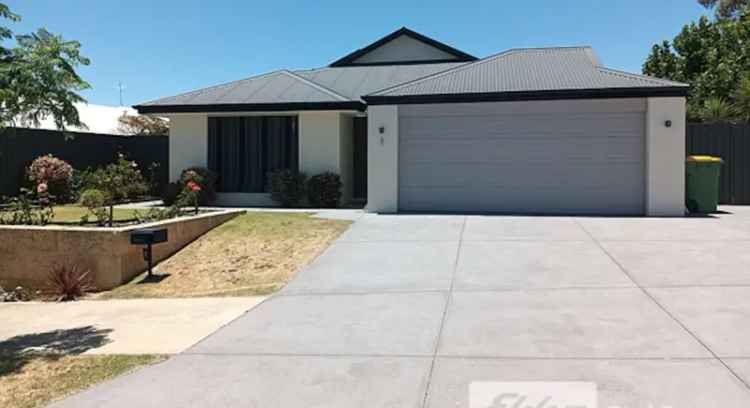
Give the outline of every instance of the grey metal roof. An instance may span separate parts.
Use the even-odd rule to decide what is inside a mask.
[[[465,63],[432,63],[424,64],[381,66],[333,67],[294,71],[282,70],[197,90],[140,104],[136,108],[143,113],[157,112],[161,106],[172,111],[177,111],[181,108],[189,108],[193,111],[199,111],[201,106],[212,106],[212,110],[220,110],[221,106],[229,107],[234,104],[241,111],[240,105],[276,105],[268,107],[276,109],[282,104],[294,104],[290,107],[302,109],[306,107],[313,108],[326,104],[333,108],[347,108],[342,103],[363,104],[360,96],[388,87],[456,67]]]
[[[514,49],[474,62],[467,63],[453,69],[375,92],[365,97],[374,96],[398,96],[499,93],[552,91],[623,88],[646,88],[685,87],[689,85],[610,69],[600,66],[591,47],[567,47],[560,48]]]
[[[350,101],[350,99],[320,85],[287,70],[280,70],[269,73],[181,94],[144,103],[139,106],[180,105],[246,104],[287,103],[332,102]]]
[[[660,96],[685,95],[689,86],[685,84],[619,71],[600,66],[591,47],[568,47],[563,48],[515,49],[472,62],[331,67],[294,71],[282,70],[144,103],[135,107],[142,113],[225,111],[327,109],[366,109],[366,104],[446,102],[548,98]]]
[[[362,96],[379,90],[450,69],[465,64],[465,62],[458,63],[438,63],[403,65],[382,65],[347,67],[329,67],[317,69],[295,71],[296,74],[328,88],[352,100],[359,101]]]

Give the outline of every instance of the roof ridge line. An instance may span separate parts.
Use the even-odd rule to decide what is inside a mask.
[[[570,49],[593,49],[592,45],[578,45],[574,46],[560,46],[538,47],[517,47],[511,48],[505,51],[515,51],[536,50],[556,50],[561,49],[559,50]]]
[[[450,73],[495,60],[497,58],[506,56],[521,51],[518,49],[509,49],[504,51],[497,53],[475,61],[470,62],[454,67],[425,76],[421,77],[399,84],[398,84],[369,93],[366,96],[376,95],[393,91],[402,87],[405,87],[423,81],[436,78]]]
[[[139,103],[132,106],[137,106],[144,105],[159,101],[163,99],[180,97],[183,96],[200,93],[205,91],[222,87],[250,80],[257,79],[275,74],[279,74],[278,73],[283,70],[279,69],[252,76],[241,79],[226,82],[214,85],[209,86],[191,91],[181,93],[151,100]]]
[[[687,84],[638,74],[635,74],[606,67],[600,64],[595,55],[590,55],[594,52],[593,47],[586,45],[581,46],[542,47],[526,48],[513,48],[494,54],[473,62],[469,62],[462,65],[422,77],[403,83],[369,93],[367,96],[387,96],[388,93],[428,80],[432,80],[449,74],[474,67],[484,63],[494,61],[500,58],[527,51],[546,50],[586,50],[588,57],[594,69],[604,71],[609,71],[603,73],[618,74],[626,77],[635,78],[639,78],[657,84],[666,84],[678,86],[688,86]]]
[[[434,39],[410,29],[403,25],[402,27],[388,34],[365,46],[357,49],[342,57],[330,63],[328,67],[335,67],[344,66],[358,59],[377,48],[386,44],[402,35],[404,35],[451,55],[464,62],[477,60],[476,57],[440,41]]]
[[[335,91],[309,79],[303,77],[287,69],[282,69],[281,72],[293,78],[301,81],[319,90],[343,101],[350,101],[352,100],[342,95]]]
[[[629,77],[634,77],[659,83],[664,83],[664,82],[676,85],[677,86],[688,86],[690,85],[682,82],[659,78],[641,74],[632,73],[625,71],[620,70],[602,66],[597,66],[597,69],[605,71],[609,71],[609,73],[616,74]]]

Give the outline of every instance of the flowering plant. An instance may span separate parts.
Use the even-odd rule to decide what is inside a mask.
[[[216,174],[212,171],[206,168],[198,167],[192,167],[184,170],[181,174],[179,182],[180,186],[178,192],[185,188],[189,188],[197,193],[199,203],[202,205],[208,205],[215,197]],[[195,184],[198,188],[197,190],[193,185],[193,188],[191,182]]]
[[[194,192],[198,192],[202,190],[201,189],[200,185],[195,182],[191,180],[186,183],[186,187],[190,190]]]
[[[33,161],[27,169],[27,177],[36,187],[36,192],[41,195],[49,193],[52,197],[56,197],[61,201],[65,201],[70,198],[71,188],[73,177],[73,169],[71,165],[64,161],[51,155],[46,155],[39,157]]]
[[[195,182],[191,180],[187,182],[184,188],[182,196],[183,200],[178,200],[178,202],[183,201],[188,202],[194,206],[194,211],[197,215],[199,211],[199,196],[201,189],[200,185]],[[177,205],[180,206],[179,202]]]

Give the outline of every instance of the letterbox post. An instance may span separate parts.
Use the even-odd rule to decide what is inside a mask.
[[[150,279],[153,276],[152,271],[152,245],[153,244],[149,243],[143,248],[143,255],[144,259],[147,263],[147,275]]]
[[[152,270],[153,266],[153,250],[152,245],[160,243],[167,242],[168,238],[168,232],[166,228],[162,228],[160,229],[143,229],[135,230],[130,233],[130,240],[132,245],[143,245],[142,252],[143,258],[147,263],[147,272],[148,278],[152,278],[153,274]]]

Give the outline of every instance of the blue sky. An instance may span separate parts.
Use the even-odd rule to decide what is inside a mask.
[[[118,81],[124,83],[124,103],[128,105],[281,68],[310,68],[322,66],[403,26],[407,27],[479,57],[516,47],[592,45],[606,66],[640,73],[641,64],[654,43],[674,36],[684,24],[709,12],[692,0],[640,0],[512,1],[506,0],[472,1],[332,1],[148,0],[4,0],[12,10],[22,15],[23,21],[10,26],[18,33],[28,32],[40,27],[81,42],[84,54],[93,62],[79,72],[93,87],[83,94],[93,104],[118,105]]]

